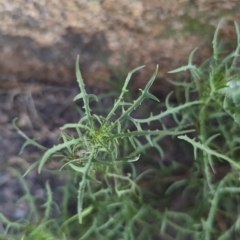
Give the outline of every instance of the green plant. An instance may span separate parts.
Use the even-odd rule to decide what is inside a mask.
[[[191,144],[193,148],[195,161],[192,181],[196,182],[190,187],[190,182],[174,183],[171,188],[182,185],[185,189],[185,193],[190,193],[194,187],[198,192],[195,204],[201,209],[190,212],[197,220],[199,231],[194,234],[194,239],[204,239],[208,240],[213,239],[238,239],[240,235],[239,228],[239,218],[237,212],[240,206],[239,203],[240,192],[239,175],[240,164],[239,159],[239,140],[238,133],[240,129],[240,113],[239,109],[240,99],[240,90],[239,85],[240,77],[238,61],[240,46],[240,35],[239,28],[235,22],[237,37],[237,46],[235,51],[230,54],[224,54],[222,45],[218,44],[217,40],[221,22],[219,24],[214,34],[213,45],[213,57],[205,62],[202,66],[198,67],[193,64],[193,55],[196,49],[190,54],[188,65],[182,67],[172,71],[169,73],[177,73],[183,71],[191,71],[192,82],[175,83],[178,87],[180,92],[184,92],[185,100],[193,102],[194,94],[201,102],[201,104],[193,106],[191,110],[184,111],[183,114],[195,125],[196,135],[193,139],[188,136],[177,137]],[[218,179],[219,170],[221,166],[225,166],[226,170],[223,176]],[[198,187],[195,183],[198,182]]]
[[[115,179],[115,190],[118,196],[135,190],[136,181],[129,176],[124,176],[121,165],[125,163],[133,162],[138,160],[141,153],[151,146],[157,148],[161,153],[161,149],[158,145],[158,140],[168,135],[172,136],[179,135],[193,130],[164,129],[164,125],[162,124],[163,130],[145,130],[142,125],[151,123],[156,120],[160,121],[165,116],[169,114],[175,115],[182,109],[191,106],[193,103],[187,103],[174,108],[168,103],[169,97],[166,101],[167,110],[155,116],[151,116],[145,119],[137,119],[131,116],[131,113],[137,109],[145,99],[151,99],[157,101],[159,100],[149,92],[149,90],[157,74],[157,68],[150,80],[141,92],[139,97],[134,102],[128,102],[124,100],[124,95],[128,92],[127,87],[133,73],[143,67],[138,67],[130,72],[127,77],[119,97],[114,103],[112,108],[106,117],[98,115],[92,114],[89,103],[91,98],[98,100],[97,96],[86,93],[85,86],[79,68],[79,59],[76,60],[76,73],[79,86],[81,92],[73,100],[82,100],[83,104],[84,114],[78,123],[69,123],[61,128],[60,143],[47,150],[45,148],[26,136],[16,125],[14,119],[14,125],[17,130],[26,140],[21,151],[29,144],[33,144],[45,151],[40,160],[33,164],[26,173],[38,165],[39,174],[47,160],[55,158],[60,159],[63,163],[60,170],[67,167],[80,174],[78,194],[78,212],[79,222],[82,223],[82,209],[84,194],[84,190],[88,182],[95,182],[95,184],[101,184],[96,178],[96,172],[100,171],[107,176]],[[119,180],[129,181],[128,189],[118,189],[118,184]],[[130,122],[136,130],[130,131],[126,122]],[[74,129],[73,133],[69,134],[65,130]],[[121,150],[125,148],[128,152]],[[138,139],[143,136],[145,139]]]
[[[31,209],[28,221],[12,222],[0,215],[11,234],[22,232],[22,240],[59,238],[64,239],[101,239],[150,240],[154,236],[164,239],[192,239],[196,240],[225,239],[240,239],[240,224],[239,211],[240,207],[239,160],[240,149],[239,145],[240,115],[240,75],[239,68],[240,32],[236,23],[237,47],[233,53],[227,55],[223,44],[218,42],[219,24],[214,35],[213,44],[213,57],[207,60],[200,66],[194,65],[193,60],[195,50],[190,54],[188,64],[170,72],[178,74],[183,71],[189,71],[191,80],[171,81],[175,85],[178,104],[171,103],[172,92],[166,98],[165,109],[161,112],[142,119],[136,118],[135,114],[143,101],[148,99],[158,101],[149,91],[157,74],[156,70],[136,100],[131,101],[132,97],[127,89],[132,74],[143,67],[138,67],[130,72],[125,80],[119,96],[104,117],[102,113],[93,114],[94,100],[100,100],[108,95],[95,96],[87,93],[79,68],[79,57],[76,62],[76,72],[80,93],[73,99],[83,106],[79,111],[81,115],[79,122],[64,125],[57,145],[47,149],[23,133],[16,125],[16,119],[13,123],[18,132],[26,141],[21,150],[31,144],[43,150],[43,156],[27,170],[26,174],[37,166],[40,174],[49,159],[55,159],[61,163],[60,170],[71,179],[66,185],[61,187],[63,193],[62,202],[58,207],[51,197],[50,186],[46,184],[47,199],[44,205],[45,213],[39,216],[35,200],[28,190],[22,178],[21,183],[26,192],[23,198],[28,201]],[[152,148],[156,149],[162,160],[166,152],[161,145],[166,136],[178,136],[179,141],[174,140],[176,145],[180,144],[186,155],[193,160],[189,167],[183,166],[178,158],[186,158],[179,153],[175,156],[177,163],[173,161],[170,166],[160,162],[158,169],[141,171],[135,165],[145,163],[151,158]],[[72,197],[77,201],[77,214],[70,215],[66,209]],[[189,202],[186,207],[177,210],[172,206],[179,198]],[[176,125],[169,130],[165,125],[165,117],[171,117]],[[58,221],[50,213],[54,207],[61,211]],[[146,180],[145,176],[151,176],[154,186],[143,187]],[[175,176],[175,172],[183,167],[185,175]],[[38,226],[32,225],[33,215],[38,217]],[[156,121],[159,127],[153,130],[153,121]]]
[[[0,214],[0,221],[4,224],[5,228],[5,233],[2,235],[0,235],[0,239],[9,240],[16,239],[27,240],[32,240],[36,239],[43,240],[47,240],[66,239],[65,236],[59,227],[60,220],[52,216],[52,211],[56,211],[55,215],[59,215],[60,211],[59,207],[52,197],[52,192],[50,186],[47,181],[45,185],[46,194],[46,198],[37,196],[33,196],[30,192],[30,190],[26,181],[23,177],[17,170],[11,169],[12,175],[17,178],[22,188],[24,193],[22,197],[18,199],[18,203],[24,202],[27,203],[29,210],[26,215],[24,219],[20,219],[14,222],[7,219],[4,215]]]

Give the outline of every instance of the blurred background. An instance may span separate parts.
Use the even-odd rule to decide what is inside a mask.
[[[190,51],[196,47],[200,49],[196,57],[196,61],[209,54],[209,49],[214,31],[221,18],[224,18],[222,34],[227,38],[231,38],[235,36],[233,21],[238,22],[240,13],[238,12],[240,4],[238,0],[188,0],[134,0],[130,1],[124,0],[118,2],[111,0],[74,0],[70,1],[58,0],[38,1],[30,0],[16,0],[11,2],[0,0],[0,18],[1,22],[0,29],[0,56],[1,84],[9,88],[13,88],[16,81],[20,84],[26,81],[38,83],[49,83],[62,85],[69,85],[75,82],[74,64],[77,54],[81,55],[81,68],[86,80],[89,85],[94,85],[97,81],[99,88],[103,84],[100,80],[111,75],[108,65],[104,64],[107,58],[110,65],[120,69],[123,56],[129,69],[142,65],[147,65],[146,69],[138,76],[136,88],[146,83],[146,76],[155,69],[157,63],[160,69],[157,84],[161,89],[166,84],[164,80],[168,71],[185,63]]]
[[[240,23],[240,0],[123,0],[119,1],[109,0],[0,0],[0,149],[0,211],[10,218],[15,220],[23,217],[27,210],[25,206],[14,206],[21,193],[20,186],[17,180],[12,178],[12,173],[7,169],[14,167],[24,171],[29,165],[28,160],[33,161],[38,158],[41,153],[34,148],[29,147],[20,156],[19,153],[23,140],[12,127],[12,120],[18,116],[18,125],[28,136],[36,138],[45,146],[51,146],[56,142],[59,132],[59,127],[68,122],[78,121],[79,116],[72,104],[72,100],[78,91],[75,75],[75,61],[78,54],[80,55],[80,66],[87,88],[91,92],[99,93],[117,89],[116,80],[123,81],[128,71],[140,65],[147,66],[134,76],[129,88],[133,91],[143,88],[158,63],[159,70],[157,78],[152,89],[153,93],[162,100],[172,90],[172,86],[166,81],[169,77],[168,71],[186,64],[190,53],[195,47],[199,47],[194,57],[194,63],[201,63],[203,59],[212,55],[211,44],[212,38],[219,21],[223,18],[220,34],[222,39],[226,39],[236,45],[236,35],[233,22]],[[44,183],[50,176],[42,177],[35,175],[30,175],[29,179],[37,194],[43,194]],[[175,154],[174,146],[169,148],[169,159]]]

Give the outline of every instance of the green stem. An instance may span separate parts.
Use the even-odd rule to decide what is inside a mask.
[[[81,181],[79,182],[78,199],[78,208],[77,206],[78,212],[79,222],[81,225],[82,221],[82,215],[83,217],[82,211],[83,199],[85,186],[88,179],[87,178],[89,170],[92,164],[93,156],[95,155],[95,151],[94,148],[90,156],[87,163],[84,168],[85,168],[83,173]]]
[[[206,100],[201,109],[199,114],[200,126],[200,139],[202,144],[204,144],[205,143],[207,139],[206,126],[206,116],[207,108],[212,98],[210,94],[210,97]],[[211,177],[209,164],[207,152],[203,151],[203,158],[204,172],[207,184],[208,185],[204,187],[204,196],[207,197],[207,191],[209,190],[213,190],[213,187],[211,183],[212,180]]]
[[[209,195],[208,197],[209,192],[213,192],[214,191],[211,181],[212,183],[212,177],[210,171],[210,166],[208,158],[208,153],[204,151],[203,152],[203,160],[204,174],[206,179],[206,183],[204,180],[204,190],[203,188],[204,194],[204,199],[208,199]],[[212,92],[208,98],[207,98],[200,111],[199,118],[200,116],[200,137],[199,137],[203,145],[204,144],[205,144],[207,139],[206,122],[207,118],[206,116],[209,104],[212,99]],[[206,240],[210,240],[211,236],[211,232],[212,226],[214,220],[214,216],[217,206],[218,199],[218,195],[217,192],[211,202],[211,206],[208,218],[204,223],[203,229],[204,229],[205,238]]]

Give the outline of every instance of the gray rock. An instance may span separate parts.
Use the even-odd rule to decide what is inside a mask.
[[[81,55],[81,69],[88,84],[95,85],[97,81],[110,76],[110,70],[103,62],[103,58],[108,58],[111,65],[118,67],[121,63],[121,56],[124,51],[127,55],[127,66],[131,69],[140,65],[146,64],[148,68],[137,75],[137,83],[133,86],[137,88],[142,87],[157,64],[161,65],[157,83],[162,88],[167,87],[159,80],[166,77],[167,71],[186,63],[187,58],[192,49],[203,44],[206,36],[212,37],[213,32],[221,17],[225,15],[225,21],[237,19],[239,12],[239,1],[229,0],[221,1],[221,5],[213,0],[206,1],[156,0],[124,0],[120,1],[106,0],[76,0],[72,1],[60,0],[37,1],[19,0],[12,1],[0,0],[0,67],[1,71],[0,80],[8,81],[12,79],[23,80],[29,80],[49,81],[61,83],[68,83],[75,82],[74,64],[77,54]],[[198,57],[209,54],[208,48],[202,48]],[[228,27],[227,32],[228,36],[232,35]],[[98,86],[102,87],[99,81]]]

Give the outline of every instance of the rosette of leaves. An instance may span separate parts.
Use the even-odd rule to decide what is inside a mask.
[[[145,99],[150,99],[158,102],[157,98],[149,92],[149,90],[157,76],[158,66],[143,90],[140,88],[140,94],[138,98],[132,102],[125,101],[124,95],[128,92],[127,88],[133,73],[143,68],[145,66],[140,66],[129,72],[125,81],[121,92],[119,96],[115,101],[112,108],[106,117],[92,113],[90,106],[90,99],[98,101],[98,96],[86,93],[85,85],[79,67],[79,56],[76,61],[76,75],[80,90],[80,92],[73,101],[82,100],[83,104],[84,116],[76,123],[68,123],[61,128],[60,143],[48,149],[46,149],[35,141],[27,137],[16,125],[14,120],[15,127],[18,131],[26,140],[21,150],[22,151],[28,144],[32,144],[44,150],[44,153],[39,161],[33,164],[28,170],[26,174],[32,169],[38,165],[38,172],[40,173],[47,160],[55,158],[60,158],[63,162],[62,168],[68,167],[76,172],[81,174],[81,179],[79,183],[78,196],[78,210],[79,222],[82,223],[82,208],[84,191],[87,181],[96,181],[95,175],[95,171],[100,169],[105,173],[109,172],[112,173],[122,175],[120,164],[127,162],[133,162],[138,160],[141,153],[150,147],[154,147],[162,154],[161,148],[158,144],[158,140],[168,135],[174,136],[189,132],[192,130],[183,130],[179,129],[167,130],[161,121],[164,116],[171,114],[175,116],[180,110],[200,103],[196,101],[194,103],[188,102],[180,106],[174,107],[170,105],[169,101],[170,95],[165,99],[166,110],[154,116],[151,114],[148,118],[142,119],[137,119],[131,116],[131,113],[137,109]],[[149,124],[156,120],[161,122],[161,129],[151,130],[145,130],[142,124]],[[128,145],[131,150],[129,153],[124,152],[120,154],[121,145]],[[130,122],[136,129],[131,132],[127,127],[126,122]],[[70,135],[65,132],[70,129],[74,130],[75,134]],[[145,138],[144,142],[139,140],[139,136]],[[125,154],[126,156],[120,157]]]

